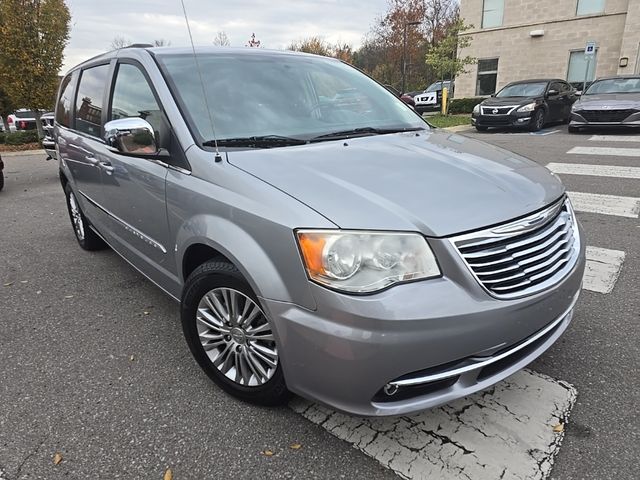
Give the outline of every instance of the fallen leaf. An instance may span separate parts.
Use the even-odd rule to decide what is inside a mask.
[[[146,316],[150,314],[150,312],[149,311],[145,311],[142,313]]]
[[[130,357],[130,361],[132,361],[133,363],[134,359],[134,355],[131,355]]]
[[[268,456],[269,457],[274,455],[274,452],[270,450],[265,450],[261,452],[264,456]]]
[[[67,295],[63,298],[68,299],[74,298],[73,297],[73,295]]]
[[[28,283],[28,280],[24,280],[20,281],[20,283],[24,284]]]
[[[564,424],[560,423],[553,427],[553,432],[558,433],[562,433],[564,430]]]
[[[53,461],[54,465],[57,465],[61,463],[63,459],[62,455],[60,453],[56,453],[54,456]]]
[[[41,294],[42,292],[43,291],[39,290],[35,293],[37,294]]]
[[[9,286],[13,285],[14,282],[12,281],[13,282],[4,283],[5,288],[6,287],[10,287]]]
[[[298,450],[302,448],[302,445],[298,443],[293,443],[295,444],[290,445],[290,448],[294,450]]]
[[[163,479],[164,480],[173,480],[173,474],[171,468],[167,468],[167,469],[164,474]]]

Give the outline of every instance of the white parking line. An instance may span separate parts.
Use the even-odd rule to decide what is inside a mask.
[[[611,156],[640,157],[640,148],[629,148],[607,147],[589,147],[575,146],[566,153],[571,154],[592,155]]]
[[[640,142],[640,135],[633,136],[611,135],[594,135],[589,138],[590,141],[611,142]]]
[[[549,474],[564,433],[554,433],[554,427],[565,421],[576,399],[576,389],[571,385],[528,370],[523,370],[488,390],[451,403],[443,407],[410,416],[387,418],[359,418],[340,413],[298,398],[291,402],[291,407],[311,421],[322,426],[335,436],[350,443],[405,479],[453,480],[464,479],[518,479],[542,480]]]
[[[612,195],[594,194],[578,192],[568,192],[570,199],[575,210],[582,212],[594,213],[632,218],[638,218],[640,214],[640,198],[618,196]]]
[[[586,255],[587,259],[585,273],[583,279],[583,288],[592,291],[600,293],[607,294],[612,291],[619,276],[625,257],[625,252],[621,251],[589,246],[586,247]]]
[[[573,164],[563,163],[549,163],[546,167],[553,172],[559,174],[565,174],[582,175],[623,178],[640,179],[640,167],[609,166],[605,165]]]

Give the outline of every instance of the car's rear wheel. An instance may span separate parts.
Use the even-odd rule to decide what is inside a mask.
[[[286,402],[290,396],[284,379],[277,345],[272,326],[261,307],[257,297],[236,267],[225,261],[212,260],[193,270],[186,281],[181,304],[181,320],[186,341],[195,359],[208,376],[225,391],[243,400],[262,405],[278,405]]]
[[[90,226],[90,224],[83,213],[80,207],[77,199],[70,185],[67,183],[65,187],[65,193],[69,215],[76,238],[80,247],[86,250],[91,251],[103,249],[107,246],[103,240],[95,232]]]
[[[541,108],[536,110],[533,116],[530,121],[530,125],[529,129],[534,132],[542,129],[545,123],[545,111]]]
[[[476,125],[476,127],[475,127],[478,132],[486,132],[488,129],[488,127],[484,126],[480,126]]]

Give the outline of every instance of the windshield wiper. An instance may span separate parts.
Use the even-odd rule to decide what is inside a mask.
[[[257,136],[230,138],[221,139],[217,140],[217,146],[238,147],[265,148],[282,146],[299,145],[303,145],[308,142],[305,140],[296,138],[277,135],[260,135],[262,136]],[[212,147],[216,145],[216,140],[209,140],[202,143],[206,146]]]
[[[313,137],[308,141],[313,142],[334,139],[348,138],[358,136],[376,135],[417,131],[426,129],[423,127],[401,128],[385,128],[364,127],[348,130],[338,131]]]

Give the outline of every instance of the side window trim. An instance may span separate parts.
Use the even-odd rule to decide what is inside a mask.
[[[78,82],[79,78],[79,70],[74,70],[69,72],[65,78],[69,77],[70,79],[71,90],[70,91],[70,112],[69,125],[65,125],[58,122],[58,118],[57,109],[61,96],[63,92],[61,83],[59,91],[58,91],[54,121],[60,128],[74,129],[75,121],[75,101],[77,93]]]

